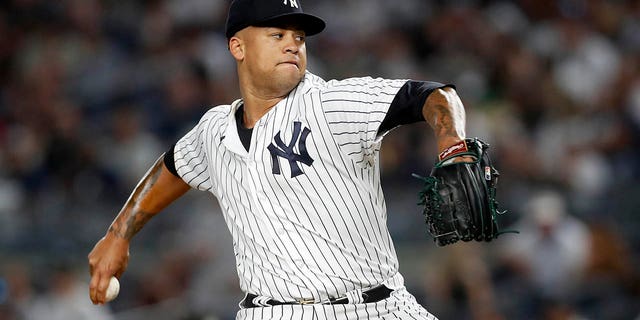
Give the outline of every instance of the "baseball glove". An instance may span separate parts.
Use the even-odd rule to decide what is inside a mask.
[[[505,213],[500,211],[496,199],[496,186],[499,173],[492,165],[487,152],[489,145],[476,138],[465,140],[448,148],[439,155],[439,161],[433,169],[429,177],[414,175],[424,181],[424,187],[419,193],[419,205],[423,207],[423,213],[429,232],[438,246],[444,246],[460,241],[490,241],[501,234],[497,222],[497,215]],[[454,162],[454,157],[469,156],[473,158],[474,162]]]

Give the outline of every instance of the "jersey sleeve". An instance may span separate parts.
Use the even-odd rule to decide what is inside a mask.
[[[208,112],[201,119],[198,124],[185,135],[177,141],[173,149],[173,153],[175,166],[175,170],[180,178],[181,178],[194,189],[205,191],[210,191],[213,187],[210,175],[207,146],[211,135],[207,134],[210,130],[212,112]]]
[[[322,106],[330,129],[336,141],[342,149],[358,163],[366,163],[378,152],[380,141],[378,131],[396,95],[408,80],[394,80],[365,77],[348,79],[340,81],[330,81],[322,93]]]

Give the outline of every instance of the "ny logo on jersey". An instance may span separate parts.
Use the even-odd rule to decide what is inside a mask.
[[[286,5],[288,1],[289,3],[289,5],[293,8],[298,8],[297,0],[284,0],[283,4]]]
[[[277,175],[281,174],[279,159],[279,157],[288,160],[291,170],[291,178],[303,174],[298,162],[300,162],[308,166],[312,164],[314,160],[308,154],[306,146],[306,140],[311,131],[307,128],[302,129],[302,123],[295,121],[293,129],[293,134],[290,142],[286,145],[282,140],[280,131],[274,137],[275,144],[271,143],[268,147],[272,157],[272,173]],[[297,148],[300,154],[296,154],[294,151],[294,147],[297,142]]]

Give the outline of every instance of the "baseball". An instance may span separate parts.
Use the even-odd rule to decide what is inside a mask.
[[[107,302],[111,301],[116,298],[118,294],[120,289],[120,285],[118,280],[116,277],[112,276],[110,279],[108,287],[106,293],[106,300]]]

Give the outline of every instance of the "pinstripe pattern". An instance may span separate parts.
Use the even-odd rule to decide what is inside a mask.
[[[213,193],[218,199],[232,236],[241,290],[281,301],[308,299],[319,301],[342,296],[353,289],[371,287],[399,277],[396,253],[386,225],[386,207],[380,183],[378,160],[381,138],[376,134],[395,95],[407,80],[360,78],[326,82],[308,72],[300,85],[259,120],[254,127],[249,152],[242,146],[237,133],[234,114],[241,101],[210,109],[196,126],[176,144],[174,158],[178,173],[191,187]],[[277,135],[287,146],[293,139],[295,122],[310,131],[304,146],[298,141],[293,141],[293,154],[307,153],[313,160],[311,166],[296,162],[303,174],[292,177],[290,163],[284,157],[274,157],[268,149]],[[258,308],[243,312],[239,318],[300,319],[302,310],[311,319],[324,309],[303,308],[295,310],[296,316],[288,316],[290,305],[277,308]],[[369,318],[365,313],[372,312],[369,306],[345,310],[340,314]],[[411,305],[408,299],[397,299],[408,306],[404,308],[376,305],[374,309],[395,310],[392,314],[397,316]],[[280,174],[273,174],[274,161],[279,161]],[[403,281],[394,281],[392,288],[403,288]]]

